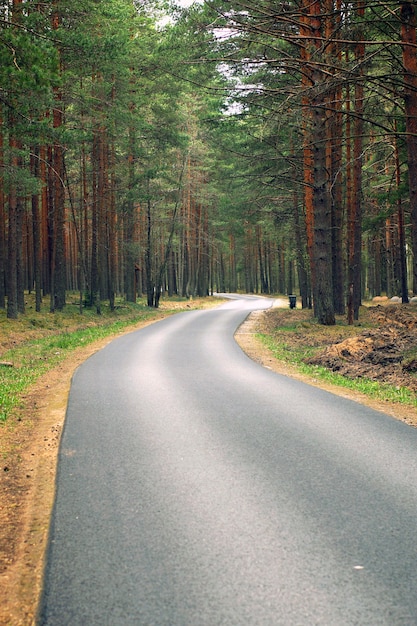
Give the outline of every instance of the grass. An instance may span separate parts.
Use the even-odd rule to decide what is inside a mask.
[[[359,335],[365,329],[374,327],[365,308],[362,312],[360,323],[350,327],[343,318],[338,319],[336,325],[332,327],[325,327],[318,325],[316,321],[306,312],[298,312],[296,319],[291,319],[291,312],[283,312],[279,314],[279,325],[267,327],[259,333],[258,337],[271,352],[275,358],[294,367],[301,373],[313,379],[355,391],[382,402],[393,402],[412,407],[417,407],[417,394],[404,386],[389,384],[363,377],[349,378],[320,365],[311,365],[305,362],[316,354],[320,352],[328,345],[342,341],[348,337]],[[404,355],[406,361],[417,359],[417,348]]]
[[[184,298],[178,298],[162,301],[160,309],[147,308],[145,299],[134,303],[119,302],[114,312],[103,306],[102,315],[98,316],[93,310],[85,309],[81,316],[77,305],[68,304],[62,312],[50,314],[46,303],[38,314],[34,309],[33,296],[27,295],[26,314],[21,315],[18,320],[7,320],[5,311],[0,311],[0,378],[0,423],[4,423],[22,403],[24,395],[41,376],[55,367],[78,348],[108,337],[115,336],[128,329],[133,328],[141,322],[154,321],[183,309],[198,308],[218,304],[218,300],[209,298],[190,301]]]
[[[157,320],[164,316],[186,309],[201,308],[218,304],[219,300],[208,298],[189,301],[178,297],[162,301],[159,310],[148,308],[144,299],[133,304],[120,301],[113,312],[103,306],[102,315],[98,316],[94,310],[85,309],[81,316],[77,304],[68,304],[63,312],[51,314],[46,303],[40,313],[34,311],[33,296],[27,295],[26,313],[17,320],[8,320],[4,311],[0,311],[0,362],[5,364],[0,366],[0,423],[4,423],[23,402],[24,396],[33,384],[44,374],[58,365],[80,346],[86,346],[96,341],[116,335],[143,322]],[[271,351],[275,358],[294,366],[302,373],[321,381],[356,391],[378,400],[394,402],[417,407],[417,395],[405,387],[389,385],[363,378],[351,379],[316,365],[309,365],[305,362],[325,346],[340,341],[349,336],[357,335],[362,329],[372,326],[365,309],[361,316],[360,327],[347,325],[341,317],[333,328],[320,326],[304,312],[280,310],[279,325],[269,327],[258,336]],[[405,355],[409,362],[417,359],[417,348]]]
[[[331,371],[324,367],[308,365],[304,363],[300,365],[300,371],[319,380],[348,389],[359,392],[369,397],[385,402],[395,402],[412,406],[417,407],[417,395],[407,388],[390,385],[366,378],[361,378],[351,379]]]

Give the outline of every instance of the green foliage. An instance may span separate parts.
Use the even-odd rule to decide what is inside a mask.
[[[93,204],[106,206],[110,188],[115,209],[118,250],[128,268],[143,267],[145,232],[129,240],[133,226],[125,223],[126,216],[150,203],[152,218],[152,257],[157,265],[165,256],[177,203],[188,182],[183,175],[184,163],[192,162],[192,201],[208,209],[207,233],[214,267],[231,258],[243,276],[250,246],[256,268],[266,250],[271,250],[271,266],[276,274],[278,249],[284,250],[281,274],[293,260],[306,258],[305,233],[295,243],[295,214],[303,229],[303,107],[305,66],[299,53],[300,4],[292,1],[286,3],[221,1],[194,2],[186,11],[169,1],[95,0],[61,0],[57,3],[22,3],[21,13],[3,26],[0,36],[0,95],[3,103],[5,166],[1,174],[5,193],[12,189],[27,200],[43,186],[30,171],[30,155],[39,146],[62,146],[65,157],[67,206],[71,202],[71,224],[81,230],[89,220]],[[352,4],[335,31],[349,50],[327,60],[326,73],[351,101],[343,103],[343,116],[353,105],[354,83],[359,71],[354,51],[359,32],[366,30],[367,54],[364,65],[365,104],[364,175],[364,229],[376,234],[394,210],[399,199],[407,200],[404,125],[404,113],[401,104],[401,55],[398,17],[384,5],[367,6],[364,20],[356,15],[356,7]],[[108,164],[103,185],[105,197],[96,198],[98,169],[97,157],[98,139],[105,145]],[[185,224],[178,217],[172,237],[178,258],[183,257]],[[398,187],[394,176],[393,137],[400,144],[402,181]],[[63,123],[54,128],[53,112],[63,111]],[[340,170],[347,173],[346,150],[344,146]],[[9,148],[10,139],[18,141],[18,147]],[[389,36],[393,44],[380,45]],[[87,268],[92,259],[82,259]]]

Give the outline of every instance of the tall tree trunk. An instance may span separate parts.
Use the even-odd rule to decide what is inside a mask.
[[[38,193],[34,193],[32,196],[32,210],[33,244],[34,277],[35,291],[35,310],[40,313],[42,298],[42,256],[41,233],[40,198]],[[31,162],[31,172],[34,177],[39,178],[39,148],[34,147],[32,151]]]
[[[416,51],[417,39],[416,32],[417,24],[415,1],[403,0],[400,5],[402,51],[404,74],[404,96],[406,123],[406,137],[408,161],[408,171],[411,224],[413,259],[413,291],[417,294],[417,56]]]
[[[99,185],[98,180],[98,169],[100,149],[100,136],[96,129],[93,135],[92,158],[93,179],[92,181],[93,187],[92,210],[92,230],[91,253],[91,276],[90,281],[91,287],[90,302],[91,306],[95,306],[97,314],[101,314],[100,274],[99,251],[99,204],[98,189]]]
[[[313,199],[314,213],[314,283],[313,288],[314,312],[319,322],[324,325],[331,325],[335,324],[332,284],[332,219],[330,201],[325,149],[326,135],[326,116],[323,101],[314,99],[313,104],[313,122],[312,141],[314,148],[314,195]]]
[[[152,226],[152,209],[151,200],[148,194],[147,207],[147,242],[145,256],[146,281],[147,303],[148,307],[153,307],[155,303],[155,284],[153,276],[153,249]]]
[[[2,174],[0,176],[0,309],[5,309],[6,303],[6,288],[5,277],[6,269],[5,265],[6,257],[6,217],[5,194]],[[0,170],[4,171],[5,166],[4,155],[4,142],[3,105],[0,103]]]
[[[360,24],[357,35],[357,43],[355,47],[355,62],[358,68],[358,75],[355,82],[354,93],[354,109],[355,115],[353,125],[354,132],[353,145],[353,161],[352,194],[348,208],[348,279],[349,289],[348,312],[348,320],[350,324],[359,317],[359,310],[361,302],[362,228],[362,191],[363,139],[364,125],[363,114],[364,106],[363,63],[365,55],[365,46],[363,42],[363,35],[362,26]],[[358,18],[362,23],[365,13],[364,2],[359,2],[357,9]]]
[[[8,228],[8,257],[7,290],[8,301],[7,308],[7,317],[11,319],[17,319],[19,311],[23,312],[19,292],[22,288],[22,278],[19,266],[19,261],[21,264],[21,252],[22,238],[21,234],[22,222],[22,200],[19,196],[16,180],[21,166],[21,160],[19,154],[21,150],[21,146],[14,136],[15,122],[14,116],[11,112],[9,120],[10,136],[9,140],[11,176],[8,207],[9,211]]]
[[[23,232],[25,219],[25,207],[26,209],[25,199],[19,194],[17,198],[17,211],[16,215],[17,221],[17,226],[16,230],[17,238],[17,293],[18,313],[25,313],[25,299],[24,295],[25,285],[24,259],[23,238]],[[19,157],[19,170],[22,170],[23,166],[22,159]],[[19,150],[21,150],[23,146],[19,145]]]
[[[99,271],[99,289],[102,299],[109,299],[109,282],[108,269],[109,259],[108,236],[109,221],[108,186],[108,135],[103,123],[98,130],[98,158],[97,165],[98,173],[97,177],[98,227],[98,249]]]
[[[87,158],[85,145],[83,141],[81,156],[81,168],[82,190],[81,194],[82,212],[82,225],[80,229],[80,235],[81,255],[83,262],[83,278],[81,282],[80,289],[83,289],[83,293],[88,293],[91,291],[90,278],[91,274],[90,257],[90,247],[89,247],[91,228],[91,223],[89,217],[89,211],[90,207],[87,177]]]
[[[332,257],[332,216],[330,198],[329,174],[327,168],[328,160],[327,139],[328,141],[327,105],[330,90],[326,82],[326,78],[321,69],[325,61],[322,47],[325,33],[326,0],[303,0],[300,33],[303,44],[302,48],[303,72],[303,92],[302,101],[304,137],[304,173],[307,243],[310,257],[314,312],[320,324],[329,325],[335,324],[333,294]]]
[[[136,302],[136,293],[137,291],[135,279],[134,231],[134,202],[133,198],[135,182],[135,164],[136,142],[134,128],[129,128],[129,152],[127,161],[128,175],[128,185],[126,206],[123,223],[124,223],[124,242],[123,267],[125,297],[128,302]],[[130,109],[133,111],[133,104]]]
[[[18,249],[19,242],[21,238],[19,234],[19,213],[21,210],[21,200],[18,195],[18,174],[21,164],[21,144],[17,137],[17,124],[15,111],[17,107],[16,103],[9,109],[9,137],[10,169],[11,173],[9,186],[8,219],[8,255],[7,278],[7,317],[11,319],[17,319],[19,310],[19,285],[20,281],[18,265],[20,253]],[[12,19],[17,25],[21,20],[22,0],[13,0],[12,7]],[[14,99],[13,89],[10,97]]]
[[[395,140],[395,159],[396,181],[398,197],[397,204],[398,228],[399,245],[400,265],[400,277],[401,287],[402,303],[409,303],[408,290],[407,270],[406,253],[406,239],[405,235],[404,212],[403,204],[399,190],[400,189],[401,181],[400,158],[398,146],[398,142]]]
[[[52,310],[62,311],[65,304],[66,278],[65,239],[65,207],[63,149],[59,139],[54,146],[53,158],[54,176],[54,202],[53,206],[54,224],[54,264],[52,269],[54,277],[53,281],[54,288],[52,296],[53,298]],[[61,129],[63,123],[62,116],[62,112],[57,100],[55,104],[54,121],[54,127],[56,130]]]
[[[53,272],[53,290],[51,293],[51,311],[62,311],[65,305],[66,280],[65,251],[65,217],[64,152],[62,142],[61,132],[63,125],[63,97],[61,88],[57,87],[54,91],[53,125],[55,136],[53,150],[52,167],[53,165],[53,191],[52,195],[53,199],[53,246],[54,244],[52,274]],[[58,30],[60,23],[60,18],[56,7],[52,17],[52,26],[53,30]]]
[[[49,243],[49,178],[50,174],[48,168],[48,150],[46,146],[42,145],[39,150],[39,170],[40,182],[42,186],[40,199],[41,199],[40,215],[41,225],[41,250],[42,296],[50,293],[51,287],[50,283],[51,277],[51,249]]]
[[[307,246],[307,251],[310,262],[310,273],[312,285],[314,283],[314,277],[315,271],[313,246],[314,248],[314,217],[313,194],[313,151],[311,143],[311,116],[310,99],[308,93],[312,86],[311,68],[309,62],[311,58],[311,46],[309,43],[309,37],[311,32],[310,25],[310,0],[302,0],[302,13],[300,19],[300,34],[302,39],[301,48],[301,58],[304,70],[302,74],[302,85],[303,89],[302,98],[303,151],[303,172],[304,194],[305,218]],[[311,294],[308,299],[311,300]]]
[[[108,212],[109,213],[108,222],[108,285],[110,309],[114,311],[115,305],[116,281],[118,273],[116,230],[116,225],[117,221],[116,214],[116,205],[115,188],[116,184],[115,163],[115,150],[113,142],[109,147],[109,166],[110,170],[109,185]]]
[[[38,313],[41,307],[42,297],[41,259],[42,261],[41,234],[40,203],[40,196],[38,192],[34,192],[31,198],[31,205],[32,231],[31,235],[33,267],[33,282],[35,293],[35,309]],[[39,147],[33,147],[30,158],[30,169],[31,173],[34,177],[39,178]]]
[[[261,226],[258,223],[256,226],[256,236],[258,255],[258,260],[259,270],[261,289],[261,293],[264,294],[268,293],[268,284],[266,274],[266,269],[264,261],[264,255],[263,251],[264,247],[263,235]]]
[[[303,239],[303,232],[301,228],[300,211],[298,204],[298,195],[295,190],[294,195],[294,211],[295,233],[296,254],[297,262],[298,279],[301,299],[302,303],[302,308],[311,308],[311,297],[310,299],[311,290],[309,286],[309,279],[306,266],[305,243]]]
[[[347,255],[347,263],[349,264],[350,253],[349,244],[352,238],[351,232],[353,228],[349,221],[352,212],[352,208],[354,202],[353,195],[353,170],[352,147],[353,138],[352,133],[351,98],[351,91],[349,83],[346,85],[345,100],[346,118],[345,116],[346,170],[345,182],[346,190],[347,224],[347,242],[348,246]],[[353,296],[353,285],[348,274],[347,303],[347,309],[348,323],[353,324],[354,319]],[[349,63],[349,54],[347,50],[346,55],[346,63]]]
[[[17,266],[17,210],[17,196],[15,186],[11,185],[9,193],[8,212],[8,261],[7,284],[7,317],[10,319],[18,319],[18,297]]]
[[[312,41],[312,47],[316,48],[311,71],[312,86],[311,109],[311,142],[313,154],[313,189],[314,231],[313,252],[314,271],[313,278],[313,294],[314,312],[319,322],[324,325],[335,325],[333,295],[332,260],[332,219],[328,171],[326,166],[327,160],[327,120],[326,103],[328,95],[326,80],[322,72],[319,61],[322,61],[320,50],[323,34],[322,6],[320,0],[315,0],[310,5],[311,17],[310,21]]]
[[[328,99],[328,108],[327,112],[328,132],[327,161],[331,187],[332,233],[332,260],[333,296],[335,312],[341,315],[345,314],[345,287],[344,264],[343,225],[342,166],[343,123],[342,112],[342,86],[335,82],[335,86],[331,89]],[[341,0],[326,0],[326,41],[330,42],[326,47],[326,53],[329,60],[328,64],[330,69],[334,64],[334,59],[341,61],[341,49],[338,41],[341,23]]]

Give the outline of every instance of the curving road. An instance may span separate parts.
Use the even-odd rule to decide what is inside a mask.
[[[60,453],[56,496],[39,621],[41,626],[346,626],[417,625],[417,430],[358,404],[264,369],[245,356],[233,339],[233,332],[252,310],[269,306],[269,300],[246,297],[233,300],[213,310],[185,312],[117,339],[78,368],[72,384]]]

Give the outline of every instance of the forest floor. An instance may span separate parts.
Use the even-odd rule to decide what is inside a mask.
[[[72,374],[78,365],[112,339],[108,338],[76,351],[58,367],[41,378],[26,396],[20,413],[0,427],[1,449],[0,464],[0,626],[31,626],[35,624],[37,604],[41,587],[50,516],[54,497],[57,453],[65,416],[66,403]],[[309,360],[355,379],[364,377],[417,391],[417,306],[385,304],[363,308],[360,322],[352,327],[340,322],[334,327],[322,327],[312,321],[311,312],[298,309],[278,308],[252,314],[236,333],[236,340],[247,354],[262,365],[280,373],[301,379],[380,410],[417,427],[417,411],[415,407],[371,399],[363,394],[320,381],[312,375],[301,374],[296,366],[275,358],[270,349],[259,339],[259,333],[287,343],[293,349],[308,345],[314,353]],[[0,332],[0,346],[6,341]],[[276,300],[281,306],[287,300]],[[14,342],[24,339],[14,336]]]
[[[282,308],[273,308],[266,311],[253,313],[238,331],[236,338],[243,350],[254,360],[278,373],[293,377],[372,407],[417,427],[417,305],[392,304],[387,300],[380,304],[373,304],[361,308],[359,321],[350,326],[346,322],[345,318],[339,317],[335,326],[328,327],[317,324],[309,310]],[[303,362],[309,365],[316,365],[340,375],[346,379],[374,381],[398,390],[408,390],[414,402],[401,404],[397,401],[370,396],[363,392],[320,379],[314,372],[301,373],[300,368],[292,362],[291,353],[304,352]],[[259,339],[260,335],[271,338],[273,342],[286,347],[290,357],[286,360],[274,358],[273,352]]]

